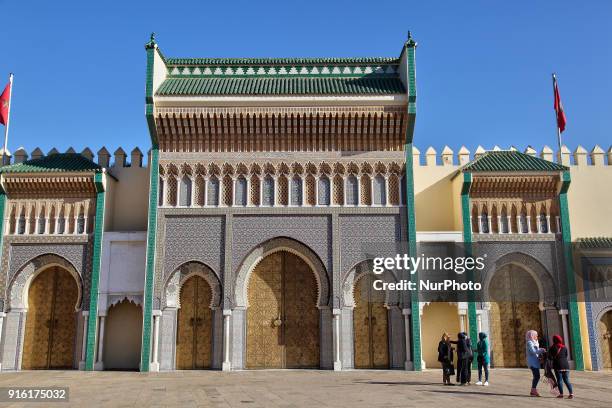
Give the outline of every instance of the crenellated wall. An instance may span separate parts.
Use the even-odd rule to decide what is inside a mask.
[[[572,234],[573,239],[597,236],[609,236],[612,231],[612,218],[608,217],[612,202],[612,146],[605,151],[597,145],[589,151],[579,145],[572,153],[566,145],[562,147],[560,154],[545,145],[540,152],[529,146],[523,152],[546,160],[559,162],[569,167],[572,179],[571,187],[568,193]],[[472,153],[464,146],[455,152],[447,146],[441,152],[437,152],[432,146],[426,149],[423,155],[417,148],[413,148],[416,216],[418,231],[459,231],[461,227],[461,212],[459,191],[451,180],[461,166],[478,157],[486,151],[481,145]],[[496,146],[491,150],[502,150]]]
[[[83,149],[80,154],[107,169],[112,176],[107,186],[107,196],[105,214],[105,231],[147,231],[147,220],[149,177],[148,161],[143,164],[143,154],[140,149],[134,148],[129,155],[120,147],[112,154],[103,146],[95,155],[90,148]],[[24,148],[19,148],[5,159],[5,164],[13,164],[20,163],[45,156],[60,153],[57,149],[53,148],[46,154],[39,148],[34,149],[29,155]],[[73,148],[68,148],[65,153],[77,153]]]
[[[573,152],[565,145],[559,153],[545,145],[539,152],[530,146],[522,151],[528,154],[569,166],[572,178],[571,188],[568,194],[573,238],[600,236],[608,236],[612,230],[612,219],[603,215],[608,213],[612,202],[612,157],[612,146],[606,151],[597,145],[589,151],[579,145]],[[415,190],[415,203],[417,219],[417,231],[457,231],[461,229],[461,215],[458,195],[452,179],[460,167],[483,154],[486,150],[481,145],[472,153],[464,146],[455,152],[447,146],[439,152],[431,146],[422,152],[416,148],[413,149]],[[106,218],[106,230],[119,231],[146,231],[149,181],[149,168],[143,161],[143,155],[137,147],[129,155],[120,147],[112,154],[104,147],[95,154],[87,147],[80,153],[106,168],[116,179],[109,184]],[[6,163],[19,163],[29,159],[36,159],[45,155],[38,147],[29,154],[21,147],[6,158]],[[47,155],[59,152],[54,147]],[[502,150],[497,145],[491,150]],[[76,152],[70,147],[67,152]]]

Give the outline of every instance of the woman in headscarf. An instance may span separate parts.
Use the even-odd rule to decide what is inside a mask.
[[[450,343],[457,344],[457,381],[460,382],[460,385],[466,385],[469,380],[469,374],[470,364],[469,359],[471,355],[470,349],[467,340],[466,333],[462,332],[458,334],[458,341],[450,341]]]
[[[479,335],[479,340],[477,344],[477,352],[478,374],[478,381],[475,385],[480,385],[489,386],[489,364],[490,360],[489,355],[489,347],[486,333],[480,331]],[[482,378],[482,372],[484,368],[485,380],[483,385]]]
[[[441,363],[443,372],[443,381],[444,385],[452,385],[450,378],[454,373],[453,352],[454,350],[450,342],[450,338],[447,333],[443,333],[441,340],[438,346],[438,361]]]
[[[569,392],[569,399],[573,399],[573,389],[569,379],[569,364],[568,360],[569,354],[567,348],[564,344],[563,338],[559,335],[553,335],[553,343],[548,352],[548,357],[552,362],[553,368],[557,382],[559,394],[557,398],[563,398],[563,383],[565,383]]]
[[[539,357],[547,350],[540,348],[538,340],[538,333],[534,330],[530,330],[526,332],[526,348],[527,364],[532,373],[532,385],[530,395],[536,397],[540,396],[537,390],[537,385],[540,379],[540,362]]]

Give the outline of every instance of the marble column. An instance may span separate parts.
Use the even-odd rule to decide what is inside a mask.
[[[82,337],[81,348],[81,357],[79,363],[79,370],[85,370],[86,364],[86,355],[87,341],[88,319],[89,315],[89,311],[82,311],[83,323]]]
[[[104,369],[103,358],[103,352],[105,328],[105,320],[106,316],[102,315],[99,318],[99,324],[98,329],[99,333],[98,340],[98,350],[96,358],[96,362],[94,365],[94,370],[98,371],[102,371]]]
[[[153,310],[152,314],[153,316],[153,336],[152,343],[153,341],[152,352],[152,360],[150,364],[150,372],[158,372],[160,367],[158,355],[159,353],[159,329],[160,319],[162,315],[161,310]]]
[[[334,346],[333,350],[334,358],[334,364],[333,362],[334,371],[340,371],[342,368],[340,357],[340,318],[341,310],[335,308],[332,310],[333,318],[333,336]]]
[[[568,313],[569,313],[567,309],[562,309],[558,311],[561,318],[562,323],[563,337],[564,341],[567,348],[569,359],[567,359],[571,362],[573,362],[573,356],[572,352],[570,348],[570,344],[571,342],[569,336],[568,323],[567,319],[568,317]]]
[[[411,359],[411,349],[410,345],[411,335],[411,325],[410,321],[411,309],[402,309],[402,313],[404,317],[405,341],[405,357],[404,370],[414,370],[414,365]]]
[[[230,317],[232,314],[232,310],[228,309],[223,309],[223,354],[224,356],[222,366],[222,371],[231,371],[230,348]]]
[[[2,336],[3,332],[4,318],[6,317],[6,313],[2,312],[0,312],[0,345],[3,344],[2,340],[3,340]],[[2,360],[0,360],[0,372],[2,369]]]

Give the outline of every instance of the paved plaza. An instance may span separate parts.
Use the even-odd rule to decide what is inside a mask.
[[[530,385],[530,373],[526,370],[497,369],[492,371],[491,386],[448,387],[440,385],[441,375],[440,370],[428,370],[422,373],[398,371],[354,371],[338,372],[313,370],[287,371],[240,371],[236,372],[190,371],[158,373],[53,371],[29,371],[0,374],[0,387],[36,387],[69,386],[69,403],[50,404],[46,403],[0,403],[0,406],[125,407],[310,407],[458,407],[533,407],[536,400],[527,396]],[[537,400],[537,407],[579,406],[584,407],[612,407],[612,372],[572,372],[572,378],[577,399],[560,401],[552,397],[541,383],[540,391],[543,396]]]

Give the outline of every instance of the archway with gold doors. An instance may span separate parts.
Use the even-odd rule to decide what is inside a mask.
[[[540,306],[540,300],[539,285],[531,274],[522,266],[515,264],[507,264],[496,271],[489,284],[490,308],[489,315],[490,321],[491,353],[493,362],[496,367],[526,367],[525,333],[529,330],[536,330],[543,339],[544,337]]]
[[[79,291],[77,282],[70,272],[59,266],[52,266],[45,269],[34,277],[28,289],[28,311],[26,319],[24,342],[21,369],[72,369],[74,365],[77,322],[76,310],[79,299]]]
[[[385,292],[374,290],[373,283],[378,277],[370,273],[362,275],[355,283],[354,292],[353,327],[354,333],[354,367],[358,369],[389,368],[388,311],[385,305]]]
[[[248,279],[247,294],[248,303],[247,312],[247,334],[246,367],[252,369],[279,368],[319,368],[319,331],[318,286],[314,271],[300,256],[285,250],[278,250],[263,257],[250,274]]]
[[[213,312],[211,306],[213,293],[209,284],[202,276],[194,275],[185,280],[180,291],[180,309],[178,310],[177,325],[176,368],[189,370],[211,368],[212,362],[212,342]]]
[[[609,310],[601,316],[597,323],[598,329],[598,340],[600,348],[602,369],[608,370],[612,369],[612,310]]]

